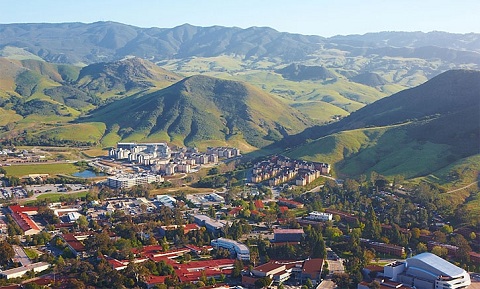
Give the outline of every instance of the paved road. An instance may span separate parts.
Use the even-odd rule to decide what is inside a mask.
[[[22,266],[28,265],[32,263],[30,259],[29,259],[24,251],[20,246],[14,245],[13,248],[15,252],[15,255],[13,259],[15,262],[19,262],[23,265]]]
[[[317,287],[316,289],[332,289],[336,288],[336,284],[333,281],[329,280],[323,280]]]
[[[330,272],[330,274],[338,273],[342,273],[344,272],[344,268],[342,259],[337,260],[339,261],[331,260],[327,260],[328,264],[328,268]]]

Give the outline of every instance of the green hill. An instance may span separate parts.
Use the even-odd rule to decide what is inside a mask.
[[[115,95],[127,95],[136,92],[153,88],[163,88],[178,81],[183,78],[176,74],[166,70],[148,61],[138,58],[133,57],[109,63],[98,63],[87,66],[81,69],[76,85],[80,89],[99,96],[103,98]]]
[[[215,142],[219,144],[232,143],[242,143],[259,148],[301,131],[311,124],[305,116],[259,89],[240,82],[220,79],[204,76],[191,76],[165,89],[141,96],[133,96],[117,101],[93,111],[91,115],[81,121],[88,122],[102,122],[107,124],[107,130],[118,135],[120,139],[132,141],[166,141],[179,145],[204,146]]]
[[[451,164],[480,153],[480,71],[450,71],[438,76],[422,85],[382,99],[355,112],[336,123],[327,126],[311,128],[298,135],[287,138],[283,144],[295,148],[289,151],[289,156],[332,163],[338,174],[344,176],[353,176],[374,171],[389,176],[401,174],[408,178],[424,176],[440,171]]]

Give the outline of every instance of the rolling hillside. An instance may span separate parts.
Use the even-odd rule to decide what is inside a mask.
[[[243,83],[203,76],[191,76],[165,89],[142,96],[132,96],[112,103],[92,112],[91,116],[81,120],[85,122],[102,122],[107,124],[108,139],[119,139],[131,141],[167,141],[178,145],[203,146],[214,143],[221,144],[241,144],[252,147],[262,147],[279,140],[285,136],[300,132],[311,124],[305,116],[257,88]]]
[[[327,126],[311,128],[298,135],[288,138],[284,144],[295,148],[290,151],[288,155],[312,160],[332,162],[339,175],[353,176],[374,171],[387,175],[403,174],[407,179],[432,174],[453,163],[480,153],[480,72],[460,70],[446,72],[419,86],[382,99],[355,112],[338,122]],[[476,170],[480,169],[477,163]],[[302,138],[304,143],[300,144]]]

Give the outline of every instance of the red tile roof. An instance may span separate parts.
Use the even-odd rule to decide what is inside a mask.
[[[257,209],[263,209],[264,207],[264,202],[263,204],[262,200],[255,200],[254,204]]]
[[[63,234],[62,237],[68,245],[76,251],[76,252],[80,252],[85,251],[85,247],[81,242],[77,240],[74,234]]]
[[[146,278],[145,283],[149,285],[153,285],[158,284],[165,283],[165,279],[170,276],[159,276],[151,275],[147,277]]]
[[[12,206],[11,206],[9,207],[12,213],[12,217],[19,226],[25,232],[29,230],[36,230],[40,231],[40,229],[36,224],[30,217],[29,215],[24,212],[35,212],[37,211],[35,207]]]
[[[313,278],[315,278],[321,273],[324,261],[323,259],[319,258],[314,258],[312,259],[306,260],[303,265],[302,272],[308,274]]]

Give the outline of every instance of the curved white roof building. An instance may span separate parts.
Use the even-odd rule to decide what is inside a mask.
[[[248,247],[244,244],[241,243],[234,240],[223,238],[219,238],[211,241],[211,245],[214,247],[218,248],[219,247],[224,248],[236,253],[238,259],[243,260],[250,260],[250,255]]]
[[[407,259],[405,263],[401,262],[397,262],[384,266],[384,275],[394,281],[401,282],[406,285],[413,286],[418,289],[449,289],[466,288],[471,284],[470,275],[463,269],[431,253],[426,252]]]

